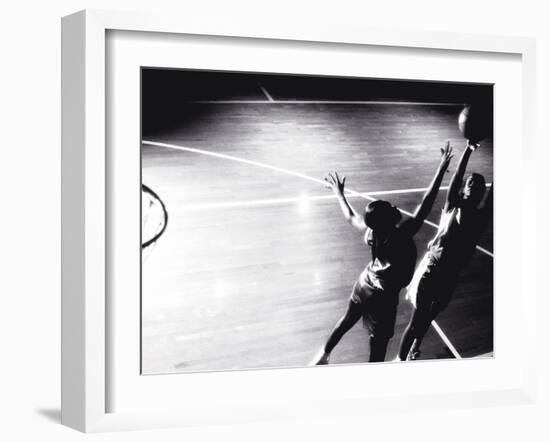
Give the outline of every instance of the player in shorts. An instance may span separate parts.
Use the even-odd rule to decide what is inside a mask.
[[[369,362],[384,361],[388,343],[394,332],[399,291],[409,283],[413,275],[417,257],[416,248],[413,238],[431,210],[442,180],[452,157],[452,149],[448,141],[445,148],[441,150],[441,160],[428,190],[413,217],[403,221],[400,211],[388,202],[381,200],[374,201],[368,204],[363,215],[357,213],[345,197],[345,177],[340,178],[336,172],[330,173],[325,179],[327,185],[336,195],[342,211],[347,221],[356,229],[364,234],[364,240],[371,250],[371,260],[360,275],[353,288],[346,311],[334,328],[325,344],[311,363],[318,366],[328,364],[331,352],[346,332],[350,330],[361,317],[370,337],[370,349]]]
[[[467,178],[463,186],[463,178],[470,155],[480,145],[468,142],[459,162],[457,169],[452,178],[436,235],[428,244],[428,250],[418,267],[408,288],[407,297],[413,304],[413,312],[409,323],[402,337],[397,360],[415,360],[420,356],[420,345],[431,323],[449,303],[459,277],[460,272],[468,263],[475,249],[480,236],[492,212],[493,186],[486,195],[485,179],[482,175],[474,173]]]

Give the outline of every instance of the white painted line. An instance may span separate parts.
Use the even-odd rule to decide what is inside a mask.
[[[303,195],[294,197],[282,198],[273,198],[252,200],[223,202],[205,203],[194,204],[185,206],[184,211],[194,211],[208,209],[237,208],[294,203],[299,203],[305,201],[318,201],[322,200],[337,199],[333,193],[325,195]],[[385,190],[375,191],[366,193],[346,195],[350,198],[359,198],[364,199],[368,196],[388,194],[398,194],[415,193],[427,191],[427,188],[417,188],[415,189],[407,189]],[[439,190],[446,190],[449,186],[441,186]]]
[[[410,188],[406,189],[400,189],[388,190],[384,190],[369,192],[364,193],[366,196],[366,194],[370,195],[387,194],[402,194],[413,193],[424,192],[429,189],[427,188]],[[440,190],[444,190],[448,189],[448,186],[442,186],[441,185]]]
[[[476,249],[489,256],[493,259],[493,253],[482,247],[478,245],[476,245]],[[435,223],[429,220],[425,219],[424,222],[425,223],[437,229],[439,226]],[[411,217],[415,216],[410,212],[409,212],[400,208],[397,209],[401,212]],[[367,194],[361,194],[358,196],[363,196],[370,200],[374,200],[375,199],[369,197],[369,195],[376,195],[374,194],[376,193],[371,193]],[[376,194],[391,193],[407,193],[405,192],[378,192]],[[449,187],[444,187],[447,188]]]
[[[451,342],[440,327],[434,319],[431,324],[442,339],[456,359],[462,359],[461,355],[458,352]]]
[[[207,209],[240,208],[260,206],[295,203],[299,203],[305,200],[310,201],[314,201],[337,198],[333,195],[325,195],[321,196],[308,196],[284,198],[278,198],[264,199],[241,201],[207,203],[188,205],[182,210],[186,212],[189,211],[194,211]]]
[[[229,160],[267,169],[308,180],[325,186],[325,181],[320,179],[315,178],[308,175],[256,161],[249,160],[234,156],[201,149],[194,148],[166,143],[143,140],[142,144],[167,148],[175,150],[191,152],[200,154]],[[346,194],[351,196],[358,197],[371,201],[376,200],[371,195],[387,194],[392,193],[406,193],[410,191],[422,191],[422,188],[370,192],[368,193],[362,193],[347,187]],[[476,246],[478,250],[492,257],[493,254],[480,246]],[[438,225],[428,220],[424,220],[424,223],[438,229]],[[399,208],[401,212],[409,216],[413,216],[412,213]]]
[[[493,254],[484,248],[478,245],[477,244],[476,249],[489,256],[492,258],[494,257]],[[439,226],[435,223],[426,219],[423,222],[437,229]],[[399,211],[409,216],[414,216],[412,213],[399,208],[398,209]]]
[[[259,84],[258,85],[270,103],[275,101],[269,93],[266,88]]]
[[[273,198],[252,200],[224,202],[204,203],[186,205],[183,211],[195,211],[209,209],[238,208],[271,205],[295,203],[300,203],[304,201],[318,201],[322,200],[337,199],[333,193],[326,195],[316,195],[312,196],[304,195],[295,197],[281,198]],[[346,196],[349,198],[358,198],[365,199],[366,194],[352,194]],[[382,191],[369,193],[369,195],[383,194],[388,192]]]
[[[264,163],[233,156],[200,149],[176,145],[167,143],[157,142],[146,140],[142,140],[142,144],[167,148],[175,150],[191,152],[219,158],[256,166],[298,177],[314,182],[318,183],[325,186],[325,181],[304,174],[273,166]],[[463,359],[439,326],[436,321],[432,321],[432,325],[438,334],[453,354],[458,359]],[[375,193],[361,193],[348,188],[345,192],[351,196],[360,197],[372,201],[376,199],[370,196]],[[424,220],[425,223],[434,227],[439,228],[436,224],[427,220]],[[493,255],[485,249],[478,247],[478,249],[492,257]],[[403,213],[413,217],[413,214],[404,210],[398,209]],[[377,192],[380,193],[388,193],[393,191]],[[417,188],[412,190],[419,191]]]
[[[229,160],[255,166],[302,178],[314,182],[325,185],[324,180],[318,179],[298,172],[294,172],[286,169],[273,166],[263,163],[251,160],[241,158],[230,155],[218,153],[206,150],[159,142],[155,142],[146,140],[142,140],[142,144],[167,148],[175,150],[191,152],[200,154]],[[354,192],[359,195],[359,192]]]
[[[322,200],[337,199],[333,193],[325,195],[315,195],[313,196],[303,195],[295,197],[281,198],[273,198],[252,200],[224,202],[204,203],[186,205],[182,211],[196,211],[208,209],[240,208],[260,206],[296,203],[302,203],[305,201],[318,201]],[[354,194],[352,195],[348,195],[348,198],[358,198],[365,199],[365,194]]]
[[[185,103],[200,104],[325,104],[329,105],[333,104],[352,105],[395,105],[418,106],[465,106],[465,103],[437,102],[419,102],[397,101],[356,100],[274,100],[273,98],[269,99],[271,96],[261,85],[260,87],[266,96],[267,96],[269,101],[261,100],[202,100],[188,101]]]
[[[273,198],[252,200],[224,202],[202,203],[190,205],[186,205],[183,211],[195,211],[209,209],[236,208],[283,204],[298,203],[305,201],[316,201],[332,199],[337,199],[333,193],[326,195],[303,195],[295,197],[281,198]],[[429,188],[415,188],[413,189],[407,189],[385,190],[375,191],[366,193],[346,195],[349,198],[359,198],[364,199],[368,196],[390,194],[400,194],[424,192]],[[446,190],[449,186],[441,186],[439,190]],[[492,254],[484,249],[483,249],[488,255],[492,256]]]
[[[494,357],[494,352],[492,351],[487,353],[474,356],[471,358],[490,358]]]
[[[493,253],[484,248],[480,246],[476,246],[477,249],[483,253],[491,257],[491,258],[495,258],[494,257]]]
[[[363,193],[365,195],[394,194],[402,194],[413,193],[424,192],[428,190],[428,189],[429,188],[426,187],[422,188],[413,188],[401,189],[387,190],[383,190]],[[440,186],[439,190],[446,190],[450,187],[448,186]],[[487,183],[486,186],[487,188],[491,186],[491,183]]]

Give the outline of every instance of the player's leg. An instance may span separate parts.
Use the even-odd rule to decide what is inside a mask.
[[[425,257],[419,267],[413,281],[409,287],[407,295],[413,304],[413,309],[410,320],[402,336],[397,359],[403,361],[409,359],[414,359],[418,357],[420,352],[420,345],[430,325],[433,318],[433,308],[435,296],[438,290],[439,280],[436,276],[434,264]],[[410,357],[413,351],[416,356]]]
[[[348,332],[357,322],[362,316],[362,306],[351,299],[348,304],[348,307],[345,313],[335,326],[330,335],[324,348],[325,353],[330,353],[342,338],[344,334]]]
[[[387,348],[390,338],[383,336],[371,336],[370,341],[370,349],[369,362],[384,362]]]
[[[380,292],[374,291],[366,300],[365,305],[364,322],[366,327],[369,331],[370,339],[370,349],[369,362],[384,362],[388,344],[394,333],[396,318],[399,290],[393,293],[388,291]]]
[[[400,344],[398,355],[398,360],[405,361],[415,340],[414,316],[414,312],[403,334],[401,339]]]
[[[414,326],[414,333],[415,337],[409,352],[406,357],[411,360],[414,360],[419,358],[421,352],[420,350],[421,344],[435,316],[432,313],[428,314],[421,315],[417,322]],[[400,354],[401,357],[401,351]]]
[[[403,361],[407,359],[411,351],[418,354],[420,350],[420,345],[430,325],[433,318],[428,309],[421,307],[414,309],[410,320],[402,337],[398,355],[398,359]]]
[[[331,333],[327,341],[312,363],[315,365],[325,365],[329,363],[330,354],[335,347],[344,335],[346,333],[353,327],[362,316],[362,306],[350,298],[346,312],[344,314],[336,324]]]
[[[420,354],[420,347],[425,336],[430,326],[440,313],[447,308],[452,297],[456,283],[457,274],[447,273],[445,277],[439,278],[437,284],[432,286],[430,290],[424,291],[427,293],[431,292],[430,296],[420,297],[424,302],[420,304],[424,313],[421,321],[415,325],[416,330],[415,335],[415,340],[409,354],[409,359],[416,359]]]
[[[419,322],[419,324],[415,325],[415,339],[409,354],[409,358],[416,359],[420,354],[420,347],[425,336],[431,324],[442,311],[448,306],[453,290],[453,286],[451,283],[449,286],[440,288],[440,293],[426,310],[423,320]]]

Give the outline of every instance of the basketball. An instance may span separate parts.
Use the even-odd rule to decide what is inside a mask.
[[[488,137],[490,133],[491,129],[490,117],[484,108],[480,106],[471,106],[469,105],[464,107],[464,108],[459,115],[458,120],[458,127],[463,136],[471,142],[476,143]]]

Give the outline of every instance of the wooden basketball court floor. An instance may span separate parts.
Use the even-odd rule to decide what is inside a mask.
[[[462,106],[458,103],[401,103],[314,99],[303,100],[282,96],[259,84],[257,96],[187,102],[180,105],[181,122],[156,133],[147,133],[142,140],[142,180],[164,200],[169,214],[168,229],[142,262],[142,374],[253,368],[305,366],[310,362],[345,309],[353,284],[371,256],[360,235],[345,222],[335,198],[320,182],[328,171],[336,170],[345,175],[352,205],[361,212],[371,198],[387,199],[409,214],[416,208],[439,163],[439,148],[449,139],[457,152],[450,168],[453,172],[465,143],[457,128],[456,120]],[[467,358],[493,354],[493,269],[491,220],[468,267],[464,270],[450,306],[439,317],[424,340],[422,359]],[[331,364],[366,362],[369,339],[360,321],[334,349]],[[487,140],[472,156],[467,172],[482,173],[489,184],[493,179],[493,141]],[[428,219],[416,237],[419,260],[433,235],[446,194],[443,188]],[[412,310],[401,291],[395,334],[389,345],[386,362],[396,357],[400,338]],[[448,186],[449,172],[441,185]]]

